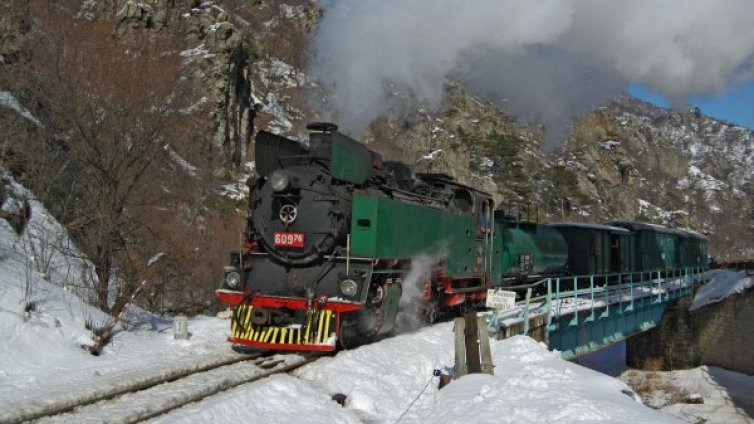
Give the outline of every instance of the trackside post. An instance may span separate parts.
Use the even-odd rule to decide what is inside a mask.
[[[459,378],[467,374],[474,373],[486,373],[492,375],[494,374],[494,365],[491,357],[491,353],[488,330],[484,317],[477,317],[476,312],[472,311],[465,314],[464,317],[456,318],[454,327],[455,337],[455,378]]]

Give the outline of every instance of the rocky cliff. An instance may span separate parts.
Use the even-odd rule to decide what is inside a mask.
[[[447,84],[448,96],[444,108],[436,114],[425,113],[420,107],[411,118],[377,123],[365,139],[386,152],[398,151],[421,169],[448,172],[462,181],[493,193],[498,203],[506,204],[510,201],[527,202],[537,206],[540,220],[602,221],[615,218],[644,220],[678,228],[690,228],[710,235],[712,253],[722,258],[754,255],[753,194],[754,133],[748,129],[704,115],[697,109],[681,112],[671,111],[641,101],[626,94],[574,122],[571,133],[563,145],[553,151],[546,151],[540,147],[544,142],[543,129],[518,125],[493,103],[469,96],[453,84]]]
[[[564,156],[572,168],[578,171],[581,188],[599,202],[599,209],[592,209],[595,215],[646,219],[673,226],[693,228],[711,234],[712,249],[720,255],[751,256],[754,227],[752,223],[754,185],[752,181],[754,154],[754,133],[748,129],[704,115],[696,108],[682,113],[663,109],[625,95],[577,123]]]

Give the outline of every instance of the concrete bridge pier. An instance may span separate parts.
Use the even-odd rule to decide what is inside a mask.
[[[708,305],[694,311],[688,310],[693,301],[693,296],[682,298],[668,307],[661,322],[654,328],[629,338],[627,342],[627,362],[634,367],[641,368],[646,360],[652,358],[662,359],[663,370],[692,368],[702,365],[715,366],[742,373],[754,375],[754,290],[749,290],[742,293],[733,295],[719,302]]]

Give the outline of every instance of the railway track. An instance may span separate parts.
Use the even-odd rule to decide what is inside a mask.
[[[243,384],[254,382],[274,374],[289,372],[319,358],[319,356],[287,355],[264,356],[258,354],[232,356],[228,359],[215,364],[144,381],[137,381],[80,401],[75,404],[62,404],[16,416],[6,422],[13,423],[31,420],[41,423],[134,423],[162,415],[181,407]]]

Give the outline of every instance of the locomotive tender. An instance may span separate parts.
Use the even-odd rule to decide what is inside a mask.
[[[490,195],[457,182],[445,174],[416,174],[404,163],[383,161],[380,155],[341,133],[333,123],[311,123],[308,145],[261,130],[257,136],[255,150],[258,179],[250,179],[249,215],[243,252],[231,254],[231,265],[226,267],[224,283],[215,296],[234,309],[229,342],[266,349],[328,351],[357,344],[393,329],[403,292],[421,292],[419,304],[430,322],[440,313],[459,306],[479,304],[485,298],[487,289],[520,284],[555,275],[609,273],[707,266],[706,239],[700,235],[647,224],[624,221],[608,225],[567,223],[548,225],[527,222],[495,208]],[[406,279],[413,260],[423,256],[430,265],[419,281]]]

